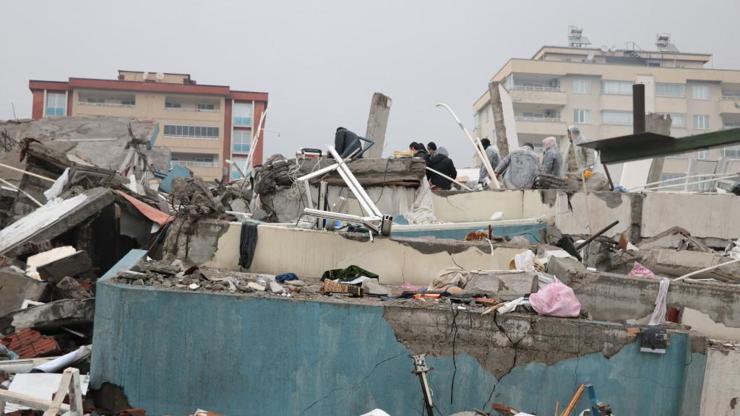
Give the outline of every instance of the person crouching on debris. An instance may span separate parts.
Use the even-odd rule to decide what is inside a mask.
[[[494,147],[491,144],[490,140],[486,138],[481,139],[481,144],[485,151],[486,157],[487,157],[492,168],[496,169],[500,162],[500,158]],[[486,180],[488,177],[488,173],[482,162],[479,171],[479,178],[478,183],[484,186],[486,185]]]
[[[542,164],[542,173],[558,177],[562,177],[562,157],[557,146],[556,137],[550,136],[542,140],[544,150]]]
[[[534,151],[534,146],[530,143],[526,143],[518,149],[514,150],[499,163],[495,170],[495,174],[500,177],[503,173],[503,182],[507,189],[531,189],[534,183],[536,177],[541,172],[541,168],[538,155]]]
[[[429,151],[429,157],[427,160],[427,167],[441,173],[450,178],[455,179],[457,176],[457,172],[453,162],[449,157],[441,153],[434,142],[429,142],[427,147]],[[449,190],[452,186],[452,181],[434,172],[427,170],[426,175],[431,184],[433,189]]]
[[[422,143],[414,142],[413,142],[409,145],[409,149],[414,157],[418,157],[422,158],[426,160],[428,159],[429,155],[426,149]]]

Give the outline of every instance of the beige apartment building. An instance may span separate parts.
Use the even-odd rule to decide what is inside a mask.
[[[81,78],[71,78],[63,82],[30,80],[29,85],[33,95],[32,118],[100,115],[137,118],[157,121],[159,127],[155,137],[150,138],[155,146],[167,147],[171,152],[171,165],[183,165],[205,180],[230,180],[240,177],[239,172],[227,160],[232,161],[242,166],[252,150],[255,164],[260,164],[262,160],[263,136],[259,141],[255,149],[250,149],[253,131],[267,105],[268,94],[263,92],[240,91],[232,90],[227,86],[198,84],[187,74],[161,73],[120,70],[116,80]]]
[[[661,51],[625,50],[576,47],[543,46],[531,59],[511,59],[491,78],[505,86],[511,101],[519,144],[530,142],[540,147],[542,139],[548,136],[564,137],[568,125],[578,125],[587,140],[624,136],[632,133],[632,84],[637,83],[645,84],[646,112],[670,114],[672,121],[671,136],[678,137],[740,126],[740,71],[709,68],[710,54],[677,52],[674,47]],[[740,170],[740,146],[670,157],[665,160],[663,179],[675,178],[688,175]],[[487,90],[474,104],[475,129],[479,137],[493,137],[494,126],[489,93]]]

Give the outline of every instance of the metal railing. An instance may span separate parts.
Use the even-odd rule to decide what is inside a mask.
[[[734,101],[740,101],[740,95],[722,95],[721,99],[723,100]]]
[[[541,122],[547,122],[558,123],[562,122],[561,118],[559,117],[548,117],[542,116],[544,117],[528,116],[520,116],[518,115],[514,117],[518,121]]]
[[[514,85],[510,88],[513,90],[522,91],[529,91],[550,92],[561,92],[560,87],[543,86],[539,85]]]

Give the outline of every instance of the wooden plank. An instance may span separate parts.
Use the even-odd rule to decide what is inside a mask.
[[[68,369],[64,371],[58,388],[48,409],[44,412],[43,416],[54,416],[58,415],[61,406],[68,391],[70,387],[70,383],[72,379],[72,373]]]
[[[24,394],[0,389],[0,401],[17,404],[37,410],[47,410],[51,405],[51,401],[42,399]],[[63,411],[70,411],[70,406],[62,403],[59,409]]]

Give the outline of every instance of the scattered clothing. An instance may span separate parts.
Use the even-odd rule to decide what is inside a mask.
[[[502,160],[495,169],[495,173],[499,174],[503,173],[503,182],[507,189],[531,189],[537,176],[541,170],[539,158],[533,150],[528,147],[524,146],[513,151]]]
[[[457,178],[457,172],[453,162],[450,158],[438,152],[432,156],[429,157],[427,161],[427,166],[451,178]],[[430,171],[427,171],[426,175],[433,186],[445,190],[449,190],[452,185],[452,181],[440,175]]]
[[[671,280],[667,278],[663,278],[660,282],[660,286],[655,302],[655,308],[650,318],[648,325],[652,326],[659,325],[664,322],[666,311],[667,294]]]
[[[298,276],[296,274],[292,273],[284,273],[275,276],[275,281],[279,283],[283,283],[287,281],[291,281],[298,280]]]
[[[656,278],[655,274],[649,269],[638,262],[635,262],[631,270],[627,276],[633,277],[650,278]]]
[[[240,236],[240,246],[239,265],[245,268],[249,268],[251,265],[256,247],[258,236],[257,224],[243,223]]]
[[[341,281],[350,281],[359,277],[364,276],[371,278],[378,278],[379,276],[360,267],[355,265],[351,265],[343,269],[334,269],[324,272],[321,278],[322,281],[328,279],[333,280],[337,279]]]

